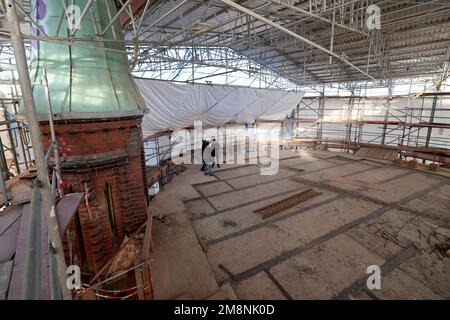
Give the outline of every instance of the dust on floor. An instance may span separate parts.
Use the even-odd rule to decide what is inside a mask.
[[[183,188],[178,187],[185,209],[200,242],[206,245],[206,257],[219,284],[231,283],[239,299],[450,299],[450,258],[444,254],[450,243],[450,179],[442,176],[387,164],[360,157],[323,152],[280,152],[280,170],[275,176],[262,176],[255,165],[214,170],[214,179],[198,182],[188,181],[190,198],[183,195]],[[311,188],[323,194],[318,197],[301,203],[268,219],[264,219],[252,211]],[[381,271],[381,289],[368,290],[366,283],[370,266],[378,266]],[[355,184],[344,184],[328,177],[337,177],[354,180]],[[192,176],[202,177],[201,172],[190,167]],[[358,187],[358,181],[365,183]]]

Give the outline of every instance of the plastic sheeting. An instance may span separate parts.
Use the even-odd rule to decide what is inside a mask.
[[[142,126],[144,137],[163,131],[170,131],[193,126],[195,121],[202,121],[203,126],[219,126],[230,123],[253,123],[257,120],[283,120],[289,112],[295,108],[303,97],[304,93],[267,89],[259,89],[219,85],[179,84],[164,81],[140,79],[135,79],[148,111],[144,117]]]

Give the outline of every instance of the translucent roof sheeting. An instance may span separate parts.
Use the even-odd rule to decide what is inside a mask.
[[[258,89],[223,85],[179,84],[164,81],[141,79],[135,79],[148,111],[144,117],[142,128],[145,137],[164,131],[170,131],[193,126],[195,121],[202,121],[203,126],[219,126],[230,123],[253,123],[257,120],[283,120],[289,112],[297,106],[303,97],[305,93],[268,89]]]

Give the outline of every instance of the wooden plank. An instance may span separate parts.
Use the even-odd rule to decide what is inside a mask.
[[[153,251],[152,234],[153,216],[153,212],[148,207],[147,212],[147,219],[144,238],[142,250],[141,255],[141,262],[143,262],[147,261],[150,257],[150,255]]]
[[[258,213],[262,215],[264,219],[268,218],[280,212],[284,211],[293,207],[303,202],[321,195],[322,193],[316,191],[312,189],[308,189],[305,191],[301,192],[289,197],[274,203],[255,210],[254,209],[254,213]]]
[[[142,268],[140,267],[134,269],[136,282],[137,289],[138,295],[139,300],[145,300],[144,283],[142,271]],[[137,266],[139,264],[139,260],[137,258],[135,262]]]
[[[97,273],[89,282],[90,285],[94,284],[97,279],[108,269],[117,256],[121,254],[122,251],[126,246],[129,241],[134,238],[141,233],[144,227],[146,226],[147,222],[145,222],[129,237],[127,241],[122,243],[122,245],[119,249],[111,258]]]
[[[142,267],[143,273],[143,281],[145,285],[144,292],[146,301],[147,300],[153,300],[153,289],[151,275],[151,270],[149,265],[147,264]]]

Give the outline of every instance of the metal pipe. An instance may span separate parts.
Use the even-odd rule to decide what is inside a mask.
[[[107,14],[110,21],[112,20],[111,10],[108,3],[110,3],[106,0],[104,1],[106,1],[105,5],[107,10]],[[115,27],[113,24],[111,28],[114,40],[119,41],[116,32]],[[103,38],[102,40],[104,40]]]
[[[57,262],[56,267],[59,280],[59,286],[64,299],[71,299],[71,295],[66,283],[67,279],[66,271],[67,267],[65,262],[64,255],[55,208],[54,198],[51,192],[47,164],[45,161],[44,149],[41,143],[39,125],[34,100],[23,39],[17,14],[14,0],[4,0],[4,10],[6,13],[6,25],[10,32],[11,39],[11,43],[13,47],[19,76],[24,105],[28,119],[32,143],[37,166],[38,178],[43,200],[43,208],[46,215],[49,229],[49,236],[53,253]]]
[[[45,159],[46,163],[48,163],[53,152],[53,146],[54,148],[53,144],[50,144],[49,148],[46,153],[45,155]]]
[[[53,114],[51,101],[48,84],[48,79],[46,69],[43,69],[44,88],[47,101],[48,110],[49,114],[49,123],[51,134],[51,140],[55,162],[56,177],[58,185],[56,187],[60,196],[63,196],[63,191],[59,187],[59,183],[58,183],[61,179],[61,175],[60,156],[58,146],[53,119]]]
[[[141,28],[142,23],[144,19],[148,9],[148,7],[151,1],[149,0],[147,0],[144,8],[138,23],[137,30],[137,32],[138,34]]]
[[[25,261],[25,274],[22,280],[22,292],[24,300],[39,300],[41,297],[41,204],[42,200],[38,185],[39,181],[36,181],[33,189],[30,209],[29,226],[28,226]]]
[[[16,148],[18,147],[18,143],[14,143],[13,132],[14,128],[11,128],[10,124],[16,122],[13,120],[11,121],[7,118],[9,118],[7,107],[5,105],[3,101],[1,103],[4,113],[5,121],[6,129],[7,127],[8,136],[10,144],[10,148],[7,150],[12,153],[17,172],[19,175],[21,172],[19,164],[19,160],[17,155]]]
[[[44,29],[40,26],[38,22],[37,22],[29,15],[26,12],[16,1],[13,1],[15,6],[24,16],[28,18],[33,25],[44,35],[47,36],[47,35]]]
[[[296,11],[324,22],[329,23],[346,30],[358,33],[365,36],[368,36],[368,34],[364,32],[347,26],[339,23],[336,23],[334,20],[332,21],[319,15],[310,12],[299,7],[294,6],[288,3],[283,2],[279,0],[268,0],[275,4],[281,5],[294,11]],[[334,14],[335,10],[334,12],[333,10],[333,16]]]
[[[333,52],[334,48],[334,44],[335,26],[335,11],[333,11],[332,22],[331,36],[330,51]],[[331,66],[333,62],[333,58],[331,55],[329,58],[329,63]]]
[[[104,30],[101,35],[102,36],[106,35],[105,34],[113,24],[114,24],[117,19],[127,7],[130,4],[131,0],[128,0],[117,13]]]
[[[282,26],[256,13],[251,10],[244,7],[230,0],[219,0],[221,1],[229,6],[234,8],[237,10],[247,14],[277,29],[282,31],[287,34],[307,44],[328,54],[334,57],[343,62],[352,68],[356,70],[371,80],[376,81],[377,79],[371,76],[350,62],[336,54],[325,48],[315,43],[310,40],[305,38],[290,30],[285,28]]]
[[[61,14],[58,23],[57,28],[55,33],[55,37],[58,37],[62,24],[63,21],[65,16],[66,16],[67,6],[66,0],[62,0],[63,6]]]
[[[102,285],[115,279],[119,278],[127,273],[136,269],[144,266],[149,264],[154,260],[153,258],[139,264],[132,267],[106,279],[102,281],[90,286],[90,288],[96,288]]]
[[[24,157],[24,161],[27,171],[32,164],[32,160],[31,155],[29,148],[28,142],[26,138],[26,134],[24,131],[23,123],[18,123],[18,128],[21,146],[22,153]],[[25,149],[25,143],[27,144]]]
[[[81,24],[85,17],[88,12],[88,11],[92,4],[93,0],[88,0],[88,2],[84,8],[82,13],[77,24],[78,26],[81,25]],[[78,30],[78,29],[75,28],[75,31],[73,32],[73,36],[75,36]]]
[[[5,182],[5,179],[3,170],[0,170],[0,185],[2,190],[3,200],[3,204],[4,206],[8,206],[9,202],[9,199],[7,189]],[[1,137],[0,140],[0,148],[3,154],[3,148],[1,140]]]
[[[177,10],[186,3],[189,1],[187,0],[185,0],[183,1],[174,7],[165,14],[161,16],[161,17],[144,29],[143,31],[138,34],[137,39],[150,29],[168,16],[172,13]]]

